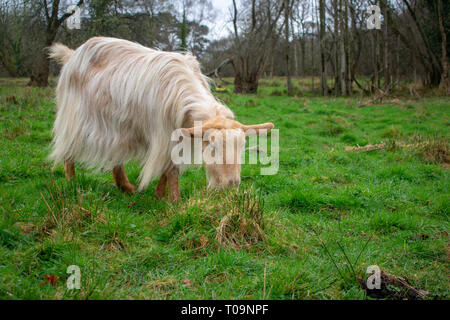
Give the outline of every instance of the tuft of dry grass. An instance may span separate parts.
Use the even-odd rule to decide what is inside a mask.
[[[5,101],[9,104],[18,105],[19,103],[15,95],[9,95],[11,96],[6,96]]]
[[[444,139],[434,139],[429,141],[429,143],[423,145],[422,150],[422,155],[424,159],[432,162],[444,165],[447,167],[450,165],[450,155],[449,142]]]
[[[20,136],[24,135],[29,134],[29,132],[27,128],[26,120],[25,119],[21,119],[21,121],[16,123],[11,124],[11,126],[6,128],[3,133],[3,137],[4,137],[10,140],[13,140]]]
[[[388,145],[390,150],[392,151],[400,149],[410,149],[417,154],[422,156],[422,158],[426,161],[441,165],[445,168],[448,168],[450,165],[450,150],[448,138],[442,136],[438,136],[430,138],[425,138],[418,135],[414,135],[408,139],[408,142],[397,141],[395,140],[391,140]]]
[[[243,247],[248,248],[253,244],[262,240],[265,238],[264,225],[264,201],[260,193],[256,193],[252,188],[244,191],[230,194],[231,200],[226,202],[230,203],[229,213],[222,218],[217,229],[216,239],[221,247],[238,249]]]
[[[67,234],[72,234],[72,230],[83,225],[86,222],[92,221],[95,218],[99,217],[100,219],[95,219],[100,221],[102,216],[100,213],[103,201],[97,201],[94,208],[87,209],[83,207],[83,192],[80,188],[74,187],[69,184],[64,184],[60,185],[56,183],[53,177],[51,175],[49,183],[41,194],[42,199],[47,207],[48,213],[45,217],[44,222],[36,227],[36,231],[40,234],[52,235],[56,233]]]
[[[119,235],[117,231],[114,231],[109,240],[104,243],[104,245],[103,249],[107,251],[125,250],[126,248],[124,242],[121,240]]]

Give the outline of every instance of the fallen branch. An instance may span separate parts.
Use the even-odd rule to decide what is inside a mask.
[[[426,298],[430,293],[424,290],[413,287],[405,278],[389,274],[381,270],[380,275],[381,281],[379,289],[374,288],[370,290],[367,286],[367,277],[361,281],[361,287],[366,291],[368,296],[379,299],[392,299],[401,300],[405,299],[412,300],[421,300]]]
[[[230,84],[230,83],[222,79],[219,74],[220,70],[226,65],[230,63],[231,63],[231,59],[228,58],[224,60],[224,61],[220,63],[218,67],[211,71],[207,73],[206,72],[206,76],[210,77],[213,75],[217,78],[224,84]]]
[[[346,146],[344,151],[351,152],[366,152],[383,149],[385,148],[390,151],[401,149],[413,151],[417,154],[420,154],[423,159],[427,161],[430,161],[441,166],[446,169],[450,169],[450,149],[447,139],[436,139],[434,140],[424,140],[414,143],[407,143],[399,141],[391,140],[386,143],[383,142],[379,144],[362,146]]]
[[[378,99],[382,104],[382,99],[386,96],[390,94],[391,90],[391,89],[395,87],[397,83],[393,83],[384,91],[378,88],[377,88],[380,92],[380,94],[376,96],[372,99],[367,102],[361,104],[357,106],[358,108],[363,107],[374,104],[374,101],[375,103]]]
[[[347,146],[345,147],[345,151],[350,152],[354,151],[361,152],[366,152],[383,149],[386,147],[386,143],[382,143],[380,144],[370,145],[362,146],[362,147],[358,145],[356,146]]]
[[[355,84],[365,93],[370,93],[370,91],[365,88],[357,81],[356,77],[352,77],[354,78],[352,79]]]

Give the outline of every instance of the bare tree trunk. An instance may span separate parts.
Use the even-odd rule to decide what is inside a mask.
[[[11,77],[17,77],[18,75],[17,69],[6,52],[7,51],[3,52],[2,48],[0,48],[0,61],[8,73]]]
[[[344,41],[345,46],[346,68],[346,78],[345,76],[346,82],[347,94],[350,95],[352,94],[352,81],[350,69],[350,57],[351,53],[350,36],[351,34],[349,30],[349,14],[348,1],[350,0],[344,0],[345,11],[344,16],[345,28],[344,26],[345,34],[344,32],[345,38],[345,43]]]
[[[339,97],[341,89],[340,84],[341,84],[340,77],[339,67],[340,63],[339,56],[339,17],[338,0],[334,0],[333,2],[334,12],[334,59],[335,61],[334,66],[335,84],[334,82],[335,95]]]
[[[311,90],[313,91],[315,90],[314,67],[314,38],[312,35],[311,44]]]
[[[274,74],[274,68],[275,60],[273,51],[272,50],[271,59],[270,75],[271,80],[273,78]]]
[[[297,78],[299,76],[298,63],[298,50],[297,48],[298,44],[295,38],[294,37],[294,42],[293,40],[294,46],[294,74]]]
[[[315,81],[314,77],[315,73],[315,64],[314,55],[315,57],[314,48],[314,40],[315,36],[314,31],[314,26],[312,26],[311,29],[311,87],[312,89],[310,90],[314,91],[315,89]],[[314,2],[311,3],[312,7],[312,19],[315,23],[317,21],[316,16],[316,10],[314,4]]]
[[[378,30],[373,30],[373,43],[374,57],[373,61],[374,71],[374,84],[376,88],[380,89],[380,72],[379,67],[380,53],[379,34]]]
[[[301,55],[301,73],[302,77],[306,77],[306,45],[304,32],[300,43]]]
[[[325,50],[325,8],[324,1],[326,0],[319,0],[320,29],[319,33],[320,53],[320,62],[321,84],[321,89],[323,97],[328,95],[328,91],[326,71]]]
[[[348,46],[351,47],[351,56],[352,60],[349,63],[349,80],[350,94],[352,94],[353,82],[357,83],[357,86],[361,88],[356,79],[356,72],[358,67],[362,49],[363,47],[363,43],[361,34],[361,30],[358,29],[357,22],[357,16],[355,8],[350,0],[346,0],[349,7],[351,21],[350,25],[352,26],[352,30],[350,40],[348,40]],[[366,89],[362,89],[363,91]]]
[[[258,88],[258,78],[256,74],[249,72],[244,73],[240,73],[236,67],[235,66],[234,88],[234,92],[237,93],[256,93]]]
[[[388,26],[387,19],[385,19],[384,22],[383,32],[384,52],[383,56],[384,62],[384,89],[386,92],[389,88],[390,86],[390,82],[389,61],[389,56],[388,49],[389,51]],[[387,15],[387,7],[383,5],[383,16],[386,17]]]
[[[37,70],[36,68],[37,73],[32,73],[29,81],[27,85],[29,86],[46,87],[50,84],[48,83],[49,71],[49,64],[50,62],[47,53],[46,48],[50,46],[53,42],[56,36],[56,32],[53,34],[51,30],[47,30],[46,40],[44,46],[44,47],[38,56],[37,60]]]
[[[400,79],[400,36],[397,36],[396,60],[396,82],[399,83]]]
[[[345,42],[345,36],[344,19],[343,4],[343,0],[339,0],[339,20],[340,30],[339,47],[340,65],[340,69],[341,91],[341,95],[343,96],[347,95],[346,78],[346,65]]]
[[[447,39],[443,21],[443,8],[442,0],[437,0],[438,15],[440,31],[442,40],[442,65],[443,69],[440,86],[444,89],[447,95],[450,94],[449,72],[449,64],[447,56]]]
[[[298,72],[298,51],[297,47],[298,45],[296,37],[294,31],[293,23],[291,19],[291,32],[293,40],[294,50],[294,76],[297,77],[298,77],[299,73]]]
[[[285,57],[286,65],[287,87],[287,95],[290,96],[292,95],[291,71],[290,68],[290,49],[289,34],[289,30],[290,8],[290,1],[288,0],[284,0],[284,4],[285,26]]]
[[[416,66],[417,60],[415,55],[413,55],[413,80],[415,85],[417,82],[417,68]]]

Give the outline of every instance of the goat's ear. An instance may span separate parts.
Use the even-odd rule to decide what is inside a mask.
[[[190,128],[182,128],[182,134],[185,136],[189,136],[194,137],[194,136],[197,132],[201,134],[201,137],[204,133],[204,129],[201,127],[192,127]]]
[[[260,124],[254,125],[245,125],[241,128],[244,130],[246,136],[250,136],[254,135],[259,134],[260,130],[270,131],[271,130],[274,128],[274,124],[269,122],[267,123]]]

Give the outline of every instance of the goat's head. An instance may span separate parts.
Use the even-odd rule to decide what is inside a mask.
[[[205,164],[208,186],[210,188],[239,187],[241,176],[241,157],[244,150],[246,141],[245,137],[247,136],[259,134],[260,130],[270,131],[275,126],[271,123],[267,123],[254,125],[243,125],[237,121],[218,116],[204,121],[201,127],[195,127],[184,129],[184,134],[194,137],[201,132],[202,145],[203,149],[203,157]]]

